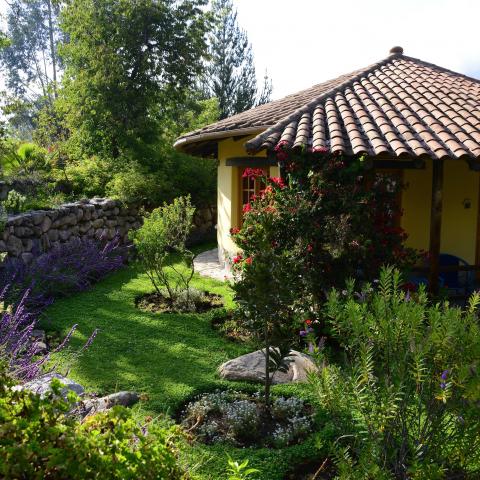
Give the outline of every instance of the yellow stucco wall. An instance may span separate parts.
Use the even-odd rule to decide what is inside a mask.
[[[219,162],[217,182],[218,192],[218,200],[217,204],[218,208],[217,237],[219,252],[219,257],[222,262],[226,255],[231,256],[235,255],[238,249],[231,239],[229,231],[233,227],[239,225],[239,188],[238,175],[244,168],[226,166],[226,159],[234,157],[242,157],[247,156],[243,144],[254,136],[235,141],[231,138],[220,141],[218,145],[218,154]],[[270,167],[270,176],[279,176],[279,167]],[[261,152],[255,157],[266,157],[266,152]],[[256,166],[252,157],[252,167]]]
[[[459,256],[471,264],[475,263],[477,243],[477,233],[479,185],[479,173],[470,170],[466,162],[450,160],[445,162],[444,175],[442,224],[441,239],[441,252]],[[426,164],[426,170],[404,170],[404,179],[406,188],[402,196],[402,206],[404,213],[402,220],[402,226],[409,235],[407,245],[417,248],[427,250],[429,246],[431,189],[432,177],[432,166],[431,161]],[[470,203],[470,209],[464,206],[465,201]]]

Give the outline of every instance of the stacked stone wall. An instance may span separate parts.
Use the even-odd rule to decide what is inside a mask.
[[[74,238],[99,238],[110,240],[118,235],[122,242],[126,242],[128,238],[128,231],[133,228],[138,228],[141,224],[142,219],[136,206],[124,206],[118,201],[100,198],[66,204],[51,210],[32,211],[9,217],[0,241],[0,251],[5,252],[12,257],[22,258],[25,263],[29,263],[34,257]]]
[[[139,228],[142,223],[142,217],[137,206],[126,206],[119,201],[101,198],[94,199],[65,204],[51,210],[32,211],[9,217],[3,233],[0,237],[0,252],[5,252],[11,257],[21,258],[25,263],[29,263],[35,256],[45,252],[63,243],[68,242],[76,238],[93,238],[111,240],[118,235],[122,243],[127,243],[129,230]],[[211,207],[196,210],[194,221],[194,227],[190,241],[191,245],[214,237],[216,221],[216,207]]]

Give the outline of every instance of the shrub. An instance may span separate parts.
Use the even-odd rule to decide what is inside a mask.
[[[189,297],[190,293],[189,285],[194,273],[194,254],[186,248],[186,242],[192,228],[193,215],[195,210],[188,196],[175,199],[173,203],[153,210],[149,216],[145,218],[143,226],[130,234],[137,249],[140,258],[146,268],[146,272],[157,292],[161,294],[163,288],[166,292],[167,296],[173,304],[181,291],[185,292],[184,304],[188,306],[191,302]],[[175,261],[179,259],[185,268],[180,269],[175,266]]]
[[[446,303],[429,305],[423,288],[413,296],[401,289],[402,282],[399,271],[386,267],[381,273],[378,287],[367,286],[357,293],[352,280],[342,292],[334,290],[329,294],[325,312],[333,336],[344,349],[346,363],[344,368],[325,364],[312,384],[318,398],[322,413],[328,421],[331,453],[336,462],[340,478],[393,478],[404,479],[477,478],[480,472],[480,374],[480,329],[476,312],[480,299],[478,292],[472,296],[465,311]]]
[[[25,206],[27,198],[15,190],[11,190],[8,194],[7,198],[4,203],[5,208],[8,212],[17,213],[24,211]]]
[[[128,170],[115,173],[110,181],[106,186],[106,193],[109,197],[118,199],[123,202],[128,203],[136,203],[149,204],[153,196],[153,192],[157,189],[157,185],[152,174],[145,173],[140,165],[132,165]]]
[[[179,431],[175,428],[162,428],[153,422],[143,427],[135,422],[130,411],[122,407],[115,407],[108,411],[89,417],[82,423],[66,415],[75,399],[70,393],[67,401],[61,398],[59,385],[52,384],[53,393],[44,399],[26,391],[13,391],[7,377],[1,372],[0,377],[0,477],[7,479],[83,479],[87,478],[179,480],[184,478],[184,473],[178,464],[175,442]]]

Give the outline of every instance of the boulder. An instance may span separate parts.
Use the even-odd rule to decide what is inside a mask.
[[[67,378],[57,373],[48,373],[26,383],[22,385],[18,385],[12,388],[19,390],[29,390],[34,393],[36,393],[43,397],[51,391],[51,383],[54,378],[58,379],[64,386],[61,392],[62,396],[66,396],[69,389],[81,396],[84,392],[84,387],[70,379]]]
[[[137,392],[121,391],[99,398],[92,398],[84,400],[78,403],[74,413],[78,414],[83,418],[89,415],[92,415],[98,412],[104,411],[118,405],[128,407],[136,403],[140,400],[140,396]]]
[[[241,356],[223,363],[218,370],[221,378],[228,380],[261,382],[265,381],[265,363],[264,350],[257,350],[257,351],[247,354]],[[308,355],[292,350],[290,356],[291,362],[287,373],[277,372],[273,375],[272,384],[279,384],[297,382],[306,382],[308,371],[317,371],[318,369],[312,359]]]

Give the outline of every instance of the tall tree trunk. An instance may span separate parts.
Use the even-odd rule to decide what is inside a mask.
[[[49,33],[50,43],[50,52],[52,60],[53,76],[53,86],[54,98],[57,98],[58,95],[57,90],[57,78],[56,53],[55,49],[54,40],[53,24],[52,15],[51,0],[47,0],[48,12]]]

